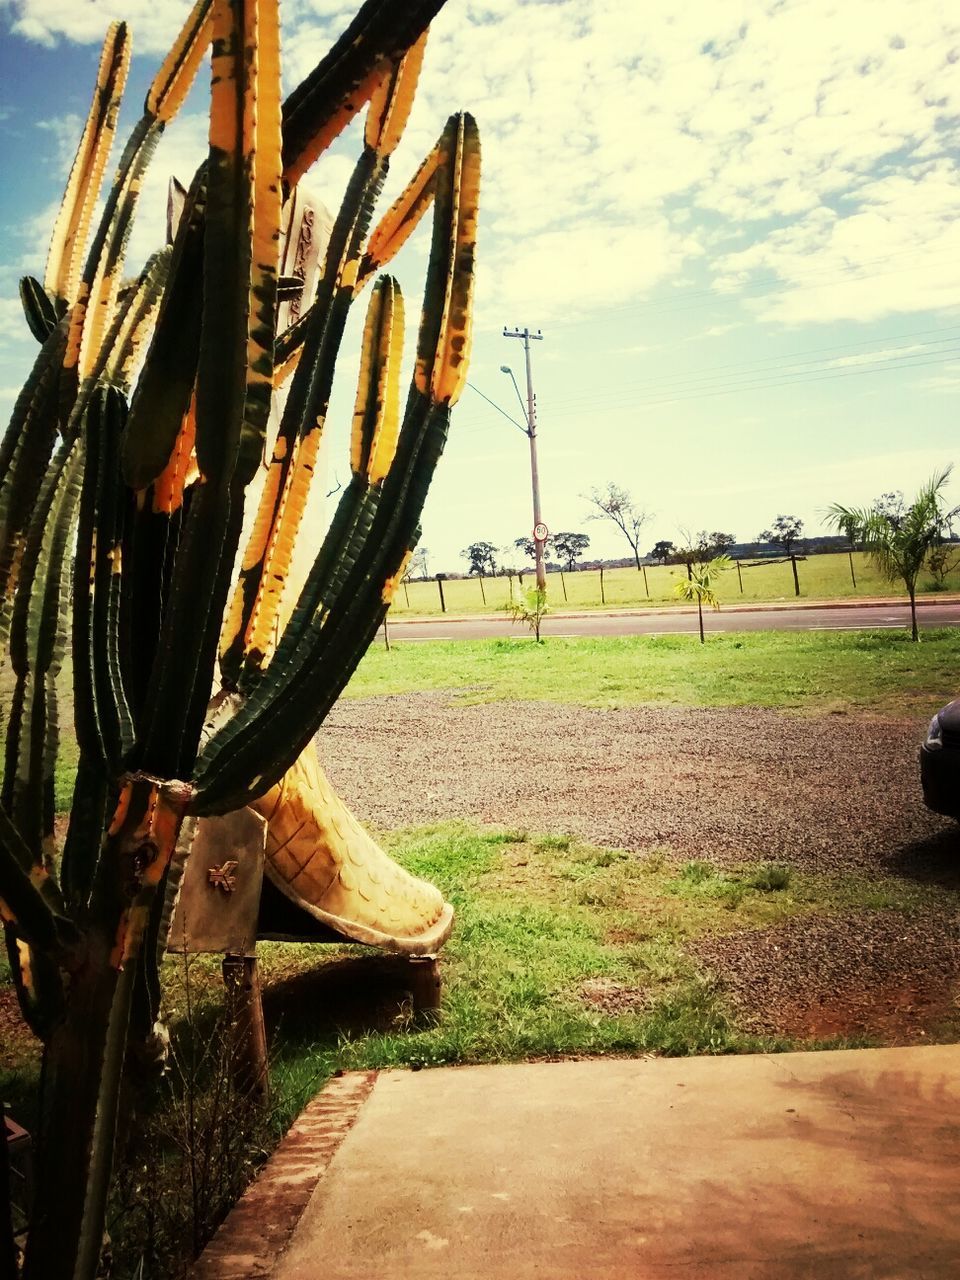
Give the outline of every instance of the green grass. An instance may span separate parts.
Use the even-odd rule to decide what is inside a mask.
[[[384,836],[384,844],[403,865],[436,883],[455,907],[458,921],[443,956],[444,994],[442,1023],[426,1029],[415,1025],[401,987],[403,971],[357,947],[327,948],[263,942],[258,949],[271,1029],[277,1125],[281,1129],[334,1069],[497,1061],[605,1052],[728,1052],[765,1046],[740,1032],[684,948],[698,936],[771,926],[808,912],[844,913],[866,907],[910,916],[943,905],[944,887],[891,877],[812,876],[772,862],[720,868],[704,860],[679,862],[657,845],[635,853],[594,847],[563,836],[541,836],[448,823]],[[221,1006],[220,957],[200,956],[189,962],[190,1003],[199,1035]],[[637,996],[636,1009],[611,1015],[583,1000],[583,984],[601,979]],[[176,1027],[187,1008],[183,959],[170,956],[165,963],[165,1016]],[[35,1070],[35,1051],[24,1038],[23,1050],[0,1080],[22,1097]],[[386,974],[366,970],[371,964],[386,964]]]
[[[683,565],[646,566],[646,586],[643,574],[633,568],[604,570],[602,603],[599,570],[548,574],[548,598],[553,609],[579,609],[658,606],[678,603],[673,587],[687,573]],[[885,579],[862,552],[852,555],[857,588],[853,586],[847,553],[819,554],[797,562],[801,600],[906,596],[902,584]],[[723,604],[784,601],[788,603],[796,599],[790,563],[764,563],[748,568],[745,561],[739,577],[735,567],[720,577],[719,595]],[[509,579],[503,578],[477,579],[446,579],[443,588],[447,611],[452,614],[493,612],[509,605]],[[396,594],[390,616],[432,615],[441,613],[439,589],[435,580],[409,583]],[[960,568],[947,576],[945,590],[960,591]],[[933,576],[923,572],[917,587],[921,593],[933,592]],[[533,584],[533,569],[524,574],[524,585]]]
[[[460,703],[538,698],[604,708],[658,703],[691,706],[761,706],[802,710],[894,714],[931,713],[956,693],[960,658],[960,630],[945,628],[925,632],[919,645],[899,631],[754,632],[711,636],[703,647],[694,636],[551,639],[539,647],[528,638],[396,645],[388,652],[378,647],[369,651],[347,689],[347,698],[419,690],[452,690]]]

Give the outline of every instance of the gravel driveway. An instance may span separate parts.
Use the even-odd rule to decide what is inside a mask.
[[[385,829],[457,817],[545,832],[569,833],[600,844],[638,850],[664,844],[676,857],[701,857],[723,863],[770,859],[811,871],[923,870],[951,863],[956,825],[927,812],[920,798],[916,753],[923,726],[915,720],[796,716],[749,708],[679,708],[658,706],[605,710],[536,702],[453,705],[445,693],[420,693],[338,702],[319,737],[321,751],[334,782],[361,818]]]
[[[775,927],[702,938],[689,951],[718,983],[741,1030],[810,1043],[862,1037],[890,1045],[955,1037],[960,1000],[960,827],[927,811],[921,802],[916,755],[923,724],[915,720],[793,715],[749,708],[689,709],[657,706],[610,711],[537,702],[452,705],[446,694],[429,693],[340,702],[321,733],[321,749],[336,784],[361,817],[383,829],[459,817],[541,832],[573,834],[595,843],[637,850],[660,845],[676,858],[705,858],[721,864],[773,859],[810,872],[902,875],[942,885],[942,906],[909,917],[892,912],[847,911],[802,916]]]

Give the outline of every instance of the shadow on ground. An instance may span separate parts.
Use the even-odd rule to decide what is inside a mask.
[[[939,885],[946,888],[960,889],[960,825],[952,825],[944,830],[921,840],[907,843],[880,862],[890,874],[913,880],[918,883]]]
[[[413,1009],[409,961],[400,956],[358,956],[319,964],[315,968],[267,986],[263,993],[264,1013],[269,1035],[281,1029],[286,1039],[301,1039],[315,1043],[326,1041],[335,1042],[339,1035],[357,1035],[371,1031],[396,1031],[412,1023]]]

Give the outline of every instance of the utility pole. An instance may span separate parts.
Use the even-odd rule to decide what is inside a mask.
[[[531,340],[544,340],[541,331],[531,332],[529,328],[510,330],[504,328],[503,337],[522,339],[524,344],[527,388],[527,403],[526,410],[527,428],[530,450],[537,590],[546,592],[546,584],[544,558],[545,532],[543,537],[537,536],[545,527],[542,522],[536,440],[536,408],[533,388],[530,344]],[[513,378],[512,371],[504,366],[504,370]]]

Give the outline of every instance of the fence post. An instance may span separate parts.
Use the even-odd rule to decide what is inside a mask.
[[[741,564],[739,560],[735,560],[738,576],[740,593],[743,594],[743,584],[742,579]]]
[[[604,583],[604,571],[602,563],[600,566],[600,584],[601,604],[605,604]]]
[[[484,605],[486,605],[486,601],[484,583],[484,576],[482,572],[478,572],[478,578],[480,585],[482,598]]]
[[[405,579],[402,584],[404,589],[406,605],[409,609],[409,596],[408,592],[407,583]]]
[[[650,594],[649,590],[646,569],[646,565],[641,565],[642,570],[645,588],[646,595],[649,600]]]
[[[443,587],[443,582],[445,575],[438,573],[436,577],[439,592],[441,607],[441,611],[445,613],[446,609]]]
[[[569,601],[568,600],[567,592],[566,590],[564,576],[562,569],[558,572],[560,572],[561,585],[565,602]]]
[[[857,586],[852,555],[852,549],[848,549],[848,554],[851,577],[854,590],[856,590]]]
[[[795,588],[795,594],[798,598],[800,595],[800,589],[797,566],[796,556],[792,552],[790,557],[792,569]]]

